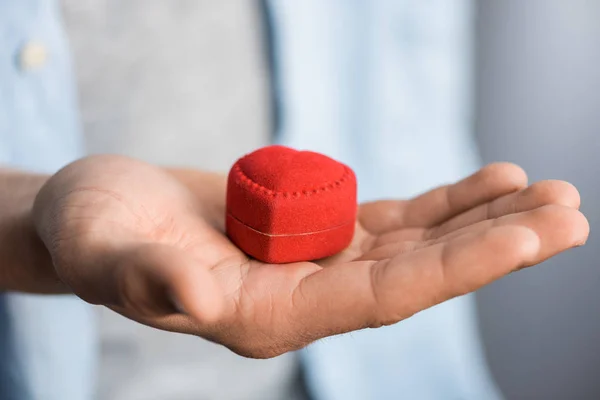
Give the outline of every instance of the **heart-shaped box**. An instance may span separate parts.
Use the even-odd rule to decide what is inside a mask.
[[[349,167],[321,154],[308,151],[299,151],[283,146],[268,146],[242,157],[232,167],[228,175],[226,228],[227,234],[234,243],[247,254],[259,260],[271,263],[285,263],[318,259],[335,254],[348,246],[353,238],[357,208],[357,188],[355,175]]]

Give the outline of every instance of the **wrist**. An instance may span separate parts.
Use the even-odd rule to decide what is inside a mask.
[[[45,176],[14,172],[0,171],[0,234],[0,258],[3,262],[0,266],[0,291],[19,291],[35,293],[63,293],[68,292],[68,288],[60,281],[54,269],[49,253],[36,232],[32,213],[34,200],[39,190],[48,178]]]

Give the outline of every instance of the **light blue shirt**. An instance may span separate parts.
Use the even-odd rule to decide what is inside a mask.
[[[435,186],[457,180],[475,171],[480,163],[471,134],[471,49],[472,9],[470,0],[270,0],[275,48],[275,68],[278,79],[279,125],[280,142],[299,148],[307,148],[326,153],[349,164],[357,172],[360,200],[408,197]],[[463,296],[420,313],[394,326],[373,330],[367,330],[320,341],[303,352],[309,386],[316,400],[408,399],[425,400],[467,399],[487,400],[501,397],[487,369],[477,329],[474,297]]]
[[[289,145],[321,151],[349,163],[358,174],[361,200],[413,195],[429,187],[457,179],[477,169],[478,161],[471,136],[469,71],[471,6],[468,0],[301,0],[269,0],[273,20],[278,98],[281,112],[280,141]],[[500,396],[485,366],[477,331],[473,298],[466,295],[433,308],[391,327],[363,331],[321,341],[303,352],[309,386],[316,400],[411,399],[496,399]],[[58,2],[50,0],[0,0],[0,162],[50,173],[83,153],[69,57],[60,23]],[[86,304],[71,297],[41,297],[0,293],[0,393],[2,399],[87,400],[92,398],[96,343],[92,312]],[[30,43],[40,43],[48,54],[43,68],[34,68],[21,58]]]
[[[69,55],[60,20],[58,3],[50,0],[0,0],[0,164],[43,172],[53,172],[83,154]],[[92,307],[73,296],[38,296],[22,294],[0,293],[0,399],[5,400],[88,400],[93,398],[97,348]],[[39,65],[40,58],[31,53],[41,48],[46,52],[46,59]]]

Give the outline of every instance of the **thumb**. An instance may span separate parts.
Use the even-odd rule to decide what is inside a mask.
[[[127,248],[120,255],[116,263],[114,276],[116,281],[113,287],[114,293],[110,297],[114,299],[117,306],[144,317],[154,317],[183,312],[201,322],[208,323],[214,322],[220,318],[224,309],[224,300],[222,290],[208,269],[195,259],[179,249],[170,246],[157,244],[144,244]]]

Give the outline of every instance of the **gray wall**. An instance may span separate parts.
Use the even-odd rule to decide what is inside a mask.
[[[568,180],[579,187],[582,197],[582,209],[591,222],[592,233],[587,245],[530,270],[515,274],[479,292],[481,323],[491,368],[508,399],[600,399],[600,244],[594,232],[600,221],[600,137],[600,0],[483,0],[479,3],[478,30],[478,117],[477,130],[484,161],[505,160],[516,162],[526,168],[532,181],[551,178]]]

